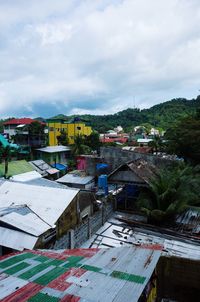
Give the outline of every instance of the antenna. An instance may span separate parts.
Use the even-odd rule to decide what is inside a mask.
[[[136,108],[135,105],[135,99],[133,95],[133,106],[134,104],[133,108],[135,109]]]

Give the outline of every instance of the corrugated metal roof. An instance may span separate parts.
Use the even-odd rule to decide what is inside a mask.
[[[3,293],[2,298],[6,298],[1,302],[9,301],[13,298],[21,302],[23,297],[29,300],[32,296],[35,301],[43,301],[44,298],[49,301],[54,298],[55,301],[77,301],[89,301],[108,302],[113,301],[117,302],[132,301],[137,301],[141,295],[156,266],[161,253],[161,250],[155,250],[132,247],[122,247],[124,248],[104,249],[100,250],[88,249],[69,250],[59,251],[31,251],[27,253],[23,253],[9,257],[0,261],[0,268],[2,272],[0,275],[0,287]],[[23,288],[14,287],[10,287],[10,275],[15,278],[17,277],[19,280],[14,280],[14,284],[18,281],[20,287],[20,280],[27,282]],[[35,285],[33,290],[26,291],[30,285]]]
[[[39,236],[45,232],[50,228],[49,224],[46,223],[41,219],[27,207],[21,206],[23,207],[16,207],[18,208],[13,207],[5,209],[0,207],[0,221],[4,222],[8,224],[26,232],[35,236]]]
[[[42,148],[36,149],[39,151],[48,153],[63,152],[72,150],[69,148],[71,147],[65,147],[67,146],[58,145],[60,146],[50,146]]]
[[[163,245],[162,255],[170,257],[172,256],[195,260],[200,260],[200,251],[199,244],[195,244],[179,241],[181,240],[170,239],[164,238],[164,234],[153,232],[151,232],[155,234],[149,234],[145,233],[145,230],[133,228],[127,225],[119,223],[115,225],[115,219],[111,220],[107,222],[86,242],[81,246],[84,248],[89,248],[87,247],[96,248],[115,247],[126,246],[130,246],[134,245],[137,246],[141,246],[155,249],[158,245]]]
[[[39,186],[54,188],[60,188],[64,189],[69,188],[65,185],[63,185],[54,181],[48,180],[50,179],[41,178],[40,179],[36,179],[28,181],[25,183],[27,184]],[[70,189],[72,189],[71,187]]]
[[[138,138],[137,141],[139,143],[148,143],[152,141],[153,139],[142,138]]]
[[[189,209],[183,213],[179,214],[176,219],[176,222],[178,226],[178,230],[182,232],[189,232],[195,234],[199,234],[200,232],[200,211],[193,209]]]
[[[38,239],[39,238],[23,233],[18,231],[5,228],[4,227],[0,227],[0,246],[4,246],[10,248],[21,251],[25,249],[33,249]]]
[[[42,219],[47,223],[53,227],[55,223],[77,194],[78,194],[79,190],[71,189],[67,188],[65,189],[45,187],[40,186],[39,190],[37,186],[19,183],[6,181],[0,185],[0,191],[1,207],[6,207],[22,205],[26,205]]]
[[[25,182],[36,179],[41,178],[41,174],[36,171],[31,171],[29,172],[28,172],[16,175],[11,177],[10,180],[21,182]]]
[[[28,162],[39,172],[39,173],[43,175],[54,174],[58,172],[59,172],[59,170],[54,168],[53,168],[43,160],[39,159],[41,160],[36,160]]]
[[[85,185],[89,183],[90,181],[94,180],[94,177],[92,176],[79,176],[76,174],[69,173],[56,180],[56,182],[62,183],[79,184]]]

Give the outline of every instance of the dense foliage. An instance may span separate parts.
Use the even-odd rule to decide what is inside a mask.
[[[159,104],[154,106],[149,109],[142,109],[144,110],[130,108],[117,113],[112,115],[104,115],[100,116],[96,115],[81,115],[80,118],[88,122],[96,131],[103,132],[113,128],[120,124],[126,131],[130,131],[135,126],[143,124],[149,124],[157,128],[162,128],[166,130],[168,128],[178,120],[187,116],[187,115],[194,114],[197,109],[200,108],[200,95],[196,99],[188,100],[183,98],[173,99],[170,101]],[[68,117],[62,114],[55,117],[63,118],[70,121],[73,117]]]
[[[176,121],[189,115],[193,114],[200,106],[200,95],[196,99],[188,100],[184,98],[179,98],[156,105],[148,109],[141,110],[136,108],[132,109],[130,108],[122,111],[115,114],[105,115],[80,115],[79,119],[85,122],[93,127],[93,129],[99,132],[104,132],[117,126],[120,125],[124,128],[125,131],[132,131],[133,127],[138,125],[145,124],[158,128],[167,129]],[[75,116],[68,116],[61,114],[58,115],[53,118],[59,118],[64,119],[67,121],[73,121]],[[0,120],[0,130],[2,133],[3,127],[3,122],[7,120]],[[45,121],[42,117],[38,117],[37,120],[40,121]]]
[[[138,206],[148,217],[151,222],[160,222],[164,221],[168,218],[173,217],[173,215],[181,212],[187,209],[192,207],[196,207],[200,206],[200,166],[193,167],[185,165],[182,163],[176,167],[160,170],[158,174],[151,181],[149,187],[143,190],[140,194],[138,201]]]
[[[198,111],[195,115],[191,116],[189,116],[181,120],[167,131],[165,135],[165,137],[167,141],[167,150],[169,153],[173,153],[178,155],[179,156],[184,158],[184,160],[193,164],[200,164],[200,112]]]

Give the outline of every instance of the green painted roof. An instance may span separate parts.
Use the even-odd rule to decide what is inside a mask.
[[[10,175],[11,176],[33,171],[34,171],[33,167],[25,160],[20,160],[16,161],[13,161],[9,162],[8,167],[8,175]],[[0,166],[0,175],[3,175],[4,173],[5,167],[4,163],[1,163]]]

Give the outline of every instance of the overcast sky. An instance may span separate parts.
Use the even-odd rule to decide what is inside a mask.
[[[148,108],[155,104],[177,97],[193,98],[199,94],[200,84],[200,0],[69,0],[0,0],[0,117],[13,116],[41,116],[48,117],[59,113],[68,114],[80,114],[84,113],[99,114],[113,113],[131,107]]]

